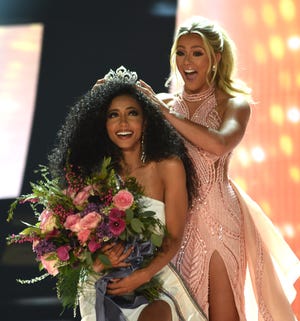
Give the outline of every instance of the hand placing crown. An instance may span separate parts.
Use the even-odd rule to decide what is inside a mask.
[[[138,80],[138,76],[136,72],[128,70],[123,66],[121,66],[115,70],[115,71],[111,69],[103,78],[97,80],[96,84],[93,86],[92,90],[99,86],[103,85],[104,83],[115,82],[120,82],[127,83],[131,85],[135,85],[137,89],[143,93],[151,99],[154,103],[158,105],[163,113],[169,113],[180,119],[185,119],[184,115],[171,110],[164,102],[157,97],[151,86],[142,80]]]

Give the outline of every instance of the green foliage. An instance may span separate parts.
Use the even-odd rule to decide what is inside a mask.
[[[99,253],[97,256],[97,257],[101,262],[103,264],[108,267],[111,267],[111,263],[109,259],[106,255]]]
[[[137,233],[142,233],[144,229],[144,225],[143,224],[139,218],[133,218],[130,222],[130,224],[133,230]]]
[[[145,256],[143,267],[147,265],[153,259],[161,245],[166,232],[165,227],[157,217],[155,212],[149,211],[143,201],[143,189],[134,177],[127,177],[123,182],[111,166],[111,158],[104,158],[100,170],[89,177],[84,179],[72,171],[72,166],[67,163],[66,170],[67,187],[63,190],[58,179],[50,179],[49,169],[45,166],[40,166],[38,171],[41,175],[41,179],[34,183],[30,182],[32,193],[20,196],[12,203],[9,209],[7,221],[12,220],[15,209],[19,203],[29,203],[37,220],[35,224],[21,222],[27,226],[19,234],[7,237],[7,244],[28,242],[32,243],[37,256],[40,271],[45,269],[57,278],[56,288],[58,297],[61,301],[63,309],[73,308],[75,314],[81,287],[90,273],[93,273],[93,265],[96,258],[106,267],[103,273],[112,269],[112,265],[108,257],[101,251],[101,247],[107,242],[111,241],[115,242],[122,241],[127,245],[136,242],[151,241],[155,249],[153,255]],[[83,240],[77,236],[81,231],[86,232],[85,228],[71,229],[67,222],[71,214],[71,220],[76,219],[80,221],[92,212],[88,211],[92,211],[94,216],[100,217],[95,226],[90,227],[87,239]],[[156,277],[135,291],[144,295],[151,301],[158,297],[161,290],[160,280]],[[110,215],[116,208],[121,214],[117,219],[122,220],[120,226],[126,226],[120,235],[113,231],[109,223],[113,220]],[[117,206],[116,196],[119,192],[130,196],[124,219],[124,206]],[[23,284],[31,284],[42,280],[50,274],[47,273],[31,280],[17,280]],[[40,253],[38,256],[38,245],[40,245]],[[94,209],[87,208],[90,204]],[[41,211],[45,214],[41,217]],[[85,193],[85,198],[81,196]]]
[[[160,247],[161,247],[163,239],[163,236],[162,235],[154,234],[154,232],[151,236],[151,241],[155,246],[159,248]]]
[[[159,298],[163,288],[161,279],[157,276],[154,276],[148,283],[144,284],[134,291],[138,294],[140,294],[146,297],[146,298],[149,302],[153,302],[155,300]]]
[[[56,205],[63,204],[66,209],[70,208],[70,209],[74,207],[72,200],[69,196],[65,194],[60,185],[58,178],[52,179],[49,178],[49,171],[48,167],[43,165],[39,165],[39,170],[36,172],[41,172],[42,180],[37,181],[37,183],[30,182],[32,190],[32,196],[38,199],[38,203],[41,205],[47,206],[51,203],[51,207],[55,207]]]
[[[58,298],[60,299],[64,308],[69,308],[76,309],[79,294],[78,289],[79,291],[78,285],[80,281],[82,273],[82,267],[77,268],[68,266],[65,266],[60,269],[60,272],[57,277],[58,279],[56,285]]]

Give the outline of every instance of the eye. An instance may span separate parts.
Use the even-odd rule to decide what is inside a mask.
[[[133,109],[129,111],[129,115],[132,116],[138,116],[139,114],[139,112],[137,110]]]
[[[194,53],[193,51],[193,56],[198,57],[203,55],[204,53],[201,51],[195,51]]]
[[[184,52],[181,50],[177,50],[176,53],[177,56],[184,56]]]
[[[118,113],[115,111],[111,111],[107,113],[107,118],[109,119],[118,117]]]

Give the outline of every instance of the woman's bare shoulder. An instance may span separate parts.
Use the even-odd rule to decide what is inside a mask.
[[[170,157],[172,158],[168,158],[161,161],[157,164],[161,176],[164,177],[171,177],[169,176],[175,177],[181,173],[185,172],[184,171],[184,166],[182,160],[178,157]]]
[[[243,113],[248,114],[250,111],[250,106],[248,101],[242,95],[236,96],[231,96],[226,93],[220,91],[217,95],[217,110],[221,118],[227,113],[230,113],[235,111],[239,111],[239,113]]]

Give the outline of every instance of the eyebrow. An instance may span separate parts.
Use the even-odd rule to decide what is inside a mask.
[[[194,46],[190,47],[194,49],[196,48],[200,48],[203,49],[205,48],[200,45],[196,45]],[[177,48],[184,48],[186,47],[182,45],[178,45]]]
[[[131,105],[124,108],[127,110],[135,109],[135,110],[139,108],[135,106],[131,106]],[[111,109],[109,107],[108,112],[113,111],[118,111],[119,109],[120,108],[116,107]]]

